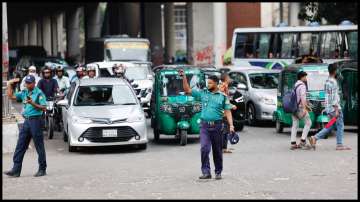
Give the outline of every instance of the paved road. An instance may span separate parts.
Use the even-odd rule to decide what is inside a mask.
[[[275,134],[274,125],[269,125],[254,127],[245,127],[238,144],[233,146],[234,153],[224,155],[224,164],[223,179],[218,181],[213,179],[203,181],[197,180],[200,173],[200,156],[199,139],[191,138],[186,146],[180,146],[173,138],[161,136],[160,143],[153,142],[153,135],[150,127],[149,143],[147,150],[139,150],[129,147],[109,147],[82,149],[75,153],[69,153],[63,140],[61,134],[57,133],[54,140],[46,140],[46,146],[48,166],[48,175],[40,178],[32,177],[37,169],[37,155],[35,149],[29,149],[25,156],[21,178],[9,178],[3,174],[3,199],[157,199],[358,199],[358,169],[357,130],[345,130],[345,143],[351,147],[352,151],[335,151],[335,137],[320,141],[316,151],[289,150],[290,130],[285,128],[285,134]],[[12,154],[3,155],[3,170],[10,168],[12,163]],[[211,167],[213,172],[213,163],[211,157]]]

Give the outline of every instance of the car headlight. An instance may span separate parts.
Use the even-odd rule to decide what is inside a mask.
[[[74,123],[83,124],[88,124],[92,123],[92,120],[88,118],[76,116],[73,116],[73,119]]]
[[[261,102],[268,105],[276,105],[276,103],[274,99],[265,97],[260,97],[260,102]]]
[[[199,103],[195,103],[197,104],[194,104],[193,108],[193,112],[196,113],[201,111],[201,104]]]
[[[131,115],[128,119],[127,117],[127,122],[139,122],[143,121],[145,117],[143,113],[136,113],[135,115]]]

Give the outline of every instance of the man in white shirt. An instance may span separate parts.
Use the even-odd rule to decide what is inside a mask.
[[[28,75],[31,75],[35,77],[35,85],[36,87],[38,83],[41,79],[36,72],[36,67],[34,66],[30,66],[28,69]],[[22,91],[26,89],[25,82],[25,80],[26,76],[24,76],[20,85],[20,90]]]
[[[64,95],[66,95],[70,87],[70,81],[68,77],[64,76],[64,70],[62,66],[58,66],[56,69],[56,76],[54,76],[54,78],[57,82],[60,90]]]

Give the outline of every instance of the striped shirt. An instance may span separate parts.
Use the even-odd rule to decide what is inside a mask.
[[[325,109],[327,113],[330,113],[335,111],[334,105],[335,106],[337,106],[340,111],[341,108],[340,103],[339,88],[336,79],[330,77],[326,80],[325,85]]]

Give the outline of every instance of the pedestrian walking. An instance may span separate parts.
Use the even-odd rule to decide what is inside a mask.
[[[330,119],[336,118],[336,122],[329,127],[328,128],[324,128],[314,136],[310,137],[310,143],[313,149],[315,150],[317,140],[322,139],[332,130],[336,128],[336,141],[337,143],[336,150],[351,150],[351,148],[344,145],[343,146],[344,126],[343,113],[340,104],[339,87],[336,78],[336,72],[337,68],[336,65],[330,64],[328,68],[329,73],[329,77],[325,83],[325,109]]]
[[[42,115],[44,110],[46,110],[46,101],[44,93],[37,87],[35,85],[35,76],[29,75],[25,77],[26,89],[14,95],[11,85],[19,80],[12,79],[8,82],[7,91],[8,97],[19,102],[23,102],[24,106],[23,116],[25,120],[23,126],[20,131],[15,151],[13,158],[13,166],[11,170],[5,172],[6,175],[14,177],[19,177],[21,172],[24,155],[29,145],[31,139],[32,137],[38,155],[38,159],[39,167],[38,172],[33,176],[37,177],[46,175],[46,158],[43,135],[42,132]]]
[[[229,124],[225,115],[224,113],[223,120],[222,136],[223,138],[223,153],[232,153],[233,148],[229,148],[228,150],[228,140],[229,128]],[[220,77],[221,82],[219,86],[219,90],[226,95],[229,100],[229,91],[228,86],[230,82],[230,78],[228,74],[227,73],[223,73],[222,75],[221,73],[221,79]],[[234,105],[230,105],[232,106],[232,110],[236,110],[236,106]]]
[[[215,166],[215,179],[221,179],[221,173],[223,169],[222,142],[222,136],[221,132],[222,126],[223,121],[222,120],[225,112],[229,125],[230,132],[234,132],[234,128],[233,123],[232,116],[230,111],[231,107],[229,100],[224,94],[220,92],[218,88],[219,78],[213,75],[208,77],[208,89],[204,89],[204,90],[196,88],[191,89],[184,73],[184,70],[180,69],[179,72],[180,77],[182,77],[184,90],[186,94],[190,94],[196,98],[200,98],[202,103],[201,120],[200,138],[201,150],[201,166],[202,176],[199,177],[199,179],[211,179],[211,175],[209,158],[209,154],[212,147],[213,153],[213,158]]]
[[[312,123],[309,115],[310,107],[307,102],[306,97],[306,91],[307,73],[303,71],[300,71],[297,75],[297,81],[295,84],[294,90],[296,94],[297,99],[298,109],[295,113],[292,114],[292,118],[291,139],[291,145],[290,149],[293,150],[298,148],[305,149],[310,149],[310,145],[306,145],[306,139],[310,129]],[[302,135],[299,144],[296,144],[296,138],[299,121],[299,120],[303,120],[302,119],[305,121],[305,125],[303,129]]]

